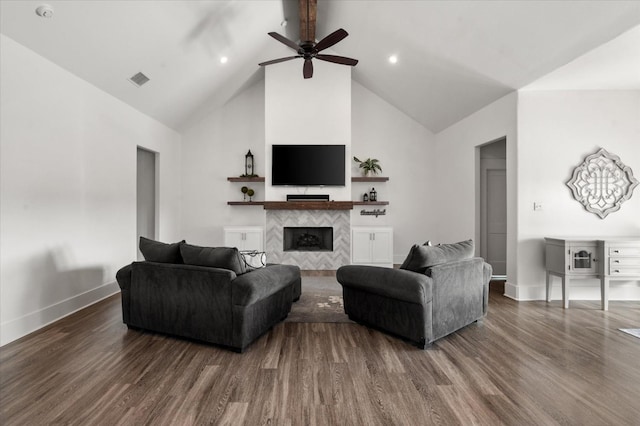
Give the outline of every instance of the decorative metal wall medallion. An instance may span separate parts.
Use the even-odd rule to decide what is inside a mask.
[[[574,198],[584,206],[586,210],[596,214],[603,219],[610,213],[619,210],[623,202],[632,197],[633,189],[640,183],[634,177],[631,168],[622,163],[619,157],[608,152],[604,148],[586,157],[583,163],[575,168],[571,179],[566,183],[572,191]]]

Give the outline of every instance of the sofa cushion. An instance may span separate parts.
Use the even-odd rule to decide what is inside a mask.
[[[436,246],[418,245],[414,245],[411,249],[407,257],[400,268],[416,272],[423,273],[430,267],[439,264],[470,258],[474,256],[474,245],[472,239],[450,244],[440,244]]]
[[[144,260],[161,263],[183,264],[183,261],[180,250],[180,245],[186,242],[183,240],[176,243],[168,244],[146,238],[141,236],[139,243],[139,248],[145,259]]]
[[[180,251],[185,264],[220,268],[234,271],[238,275],[244,274],[246,270],[244,262],[237,248],[225,247],[203,247],[184,243],[180,247]]]
[[[250,271],[236,278],[233,283],[232,292],[232,300],[234,305],[243,306],[247,306],[256,303],[269,297],[287,287],[292,287],[289,291],[291,299],[293,296],[294,286],[300,282],[300,268],[294,265],[274,264],[268,266]]]

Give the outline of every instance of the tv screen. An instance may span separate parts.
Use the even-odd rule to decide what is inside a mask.
[[[272,185],[322,186],[345,186],[345,145],[272,145]]]

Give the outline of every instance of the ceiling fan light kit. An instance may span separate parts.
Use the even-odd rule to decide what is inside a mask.
[[[341,28],[328,35],[317,43],[315,43],[315,32],[316,0],[301,0],[300,5],[300,28],[301,40],[299,44],[287,38],[276,32],[267,33],[273,38],[286,45],[297,52],[297,55],[280,58],[260,63],[259,66],[264,66],[300,58],[304,58],[303,71],[303,77],[306,79],[313,77],[313,59],[322,60],[328,62],[351,66],[355,66],[358,62],[358,60],[342,56],[324,54],[320,54],[320,52],[336,44],[348,36],[348,32]]]

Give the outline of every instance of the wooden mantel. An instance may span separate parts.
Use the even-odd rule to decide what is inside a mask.
[[[351,201],[264,201],[264,210],[352,210],[354,203]]]

